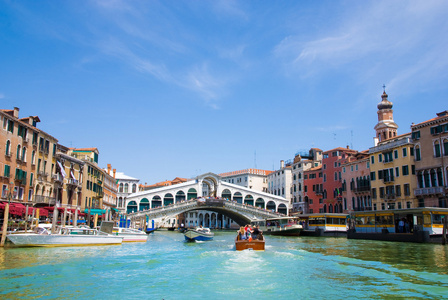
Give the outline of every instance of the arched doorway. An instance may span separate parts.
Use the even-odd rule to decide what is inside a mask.
[[[287,208],[285,204],[280,204],[278,207],[278,213],[284,214],[287,215]]]
[[[182,191],[178,191],[176,194],[175,198],[175,202],[177,203],[180,202],[185,201],[186,197],[185,198],[185,193]]]
[[[130,201],[127,206],[127,213],[137,212],[137,205],[136,201]]]
[[[276,211],[276,205],[274,201],[269,201],[266,205],[266,209],[274,212]]]
[[[189,200],[197,198],[197,193],[196,189],[192,188],[191,187],[188,191],[187,195],[187,199]]]
[[[153,197],[151,203],[151,207],[154,208],[161,207],[162,205],[162,201],[160,196],[157,195]]]
[[[241,203],[242,205],[242,199],[243,201],[242,194],[240,192],[236,192],[233,197],[233,200],[237,202],[237,203]]]
[[[244,200],[244,204],[254,206],[254,200],[252,195],[246,195],[245,199]]]
[[[174,203],[174,199],[172,194],[170,193],[166,193],[168,194],[165,194],[164,198],[163,205],[166,206],[170,205]]]
[[[147,198],[143,198],[140,202],[139,211],[148,210],[150,208],[150,204],[148,199]]]
[[[264,208],[265,206],[265,202],[263,198],[257,198],[256,203],[255,201],[255,206],[257,207]]]
[[[227,199],[229,199],[230,201],[231,197],[231,193],[229,189],[224,189],[222,192],[221,197]]]

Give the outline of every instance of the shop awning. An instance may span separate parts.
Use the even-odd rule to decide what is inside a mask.
[[[90,209],[90,214],[93,215],[101,215],[105,213],[106,211],[107,210],[97,209]],[[85,208],[84,213],[88,214],[89,213],[89,209],[86,209]]]

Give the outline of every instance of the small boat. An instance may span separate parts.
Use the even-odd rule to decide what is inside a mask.
[[[188,241],[208,241],[213,239],[214,235],[215,234],[211,232],[209,228],[198,227],[194,229],[187,229],[184,233],[185,239]]]
[[[236,251],[248,250],[263,251],[265,250],[265,239],[263,235],[260,235],[259,239],[251,239],[241,240],[239,237],[239,233],[235,239],[235,247]]]
[[[75,246],[111,245],[122,244],[123,237],[115,236],[105,233],[96,229],[75,227],[63,227],[55,234],[51,234],[51,231],[47,228],[39,226],[35,228],[33,233],[13,234],[8,234],[7,237],[14,245],[22,247],[52,247]]]
[[[277,218],[269,219],[262,221],[253,222],[253,225],[258,225],[260,230],[262,231],[264,235],[290,236],[299,236],[303,229],[303,226],[299,223],[297,218],[291,217],[281,217]]]
[[[149,234],[154,232],[159,229],[157,228],[159,227],[154,227],[156,228],[147,228],[145,232],[147,233],[145,234]]]
[[[148,238],[148,236],[145,232],[135,229],[130,228],[114,227],[112,231],[112,234],[120,237],[123,237],[123,242],[146,242]]]

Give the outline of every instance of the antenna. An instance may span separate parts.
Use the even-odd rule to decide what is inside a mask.
[[[350,146],[352,150],[353,148],[353,130],[351,130],[351,146]]]
[[[254,168],[257,169],[256,158],[256,149],[254,152]]]

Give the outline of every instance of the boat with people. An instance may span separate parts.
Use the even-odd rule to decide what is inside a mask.
[[[146,242],[148,238],[148,235],[144,232],[140,230],[131,228],[115,227],[114,227],[112,231],[112,234],[120,237],[123,237],[123,242]]]
[[[186,242],[187,241],[208,241],[213,239],[214,235],[215,234],[209,230],[211,229],[200,226],[194,229],[189,229],[185,230],[184,234]]]
[[[250,238],[248,239],[241,239],[239,233],[235,239],[235,250],[238,251],[246,250],[263,251],[265,250],[265,239],[263,235],[258,235],[260,236],[255,239]]]
[[[75,246],[112,245],[118,245],[123,243],[123,237],[115,236],[97,229],[88,228],[87,226],[79,227],[68,226],[66,227],[59,227],[56,231],[56,233],[51,234],[51,228],[41,226],[37,226],[32,233],[7,234],[7,238],[16,246],[25,247],[52,247]]]
[[[289,236],[299,236],[302,230],[303,230],[303,226],[297,218],[291,217],[279,217],[277,218],[272,218],[260,221],[252,222],[252,225],[257,225],[262,232],[266,235]]]

